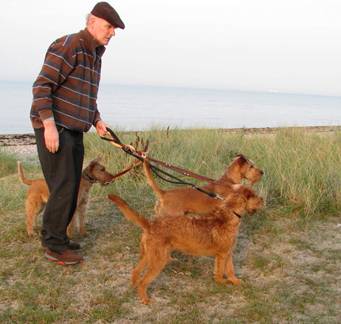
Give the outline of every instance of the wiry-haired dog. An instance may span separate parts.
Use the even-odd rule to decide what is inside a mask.
[[[119,197],[112,194],[108,196],[117,206],[126,218],[142,228],[143,232],[140,244],[140,260],[132,273],[132,283],[137,289],[141,302],[147,304],[149,300],[147,293],[147,287],[159,274],[171,259],[171,252],[175,250],[191,255],[204,256],[215,256],[214,278],[216,282],[224,284],[228,282],[237,285],[241,282],[235,275],[232,258],[232,254],[242,216],[247,212],[252,214],[263,206],[263,199],[255,194],[253,190],[237,184],[236,191],[230,194],[221,202],[221,206],[206,216],[194,217],[180,216],[182,215],[160,217],[150,221],[145,218],[128,206],[126,202]]]
[[[156,216],[175,215],[183,215],[187,213],[199,213],[205,214],[210,212],[217,206],[218,201],[197,190],[188,187],[184,188],[177,188],[169,190],[162,190],[158,185],[152,175],[149,164],[147,159],[144,164],[144,169],[148,184],[150,185],[158,199],[158,200],[155,206]],[[218,194],[223,197],[229,194],[232,190],[232,184],[240,184],[242,179],[246,179],[252,184],[253,184],[260,180],[263,174],[263,171],[255,166],[253,162],[249,160],[243,155],[237,155],[230,164],[221,178],[202,187],[204,190]]]
[[[86,234],[85,225],[85,215],[90,189],[94,183],[99,183],[103,185],[109,184],[114,179],[113,175],[106,171],[104,166],[99,163],[99,158],[91,161],[87,167],[83,170],[78,194],[77,207],[67,230],[68,236],[71,237],[78,223],[79,227],[78,228],[79,234],[84,235]],[[46,181],[43,179],[27,179],[24,174],[20,161],[18,161],[18,175],[21,182],[29,186],[25,204],[26,216],[26,229],[29,236],[33,236],[33,228],[36,222],[37,216],[47,202],[49,195],[49,190]]]

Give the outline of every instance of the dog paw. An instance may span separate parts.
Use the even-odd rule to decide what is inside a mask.
[[[231,277],[233,278],[229,278],[228,281],[230,283],[234,285],[238,285],[237,286],[241,284],[242,281],[236,277]]]
[[[147,305],[150,303],[150,298],[146,297],[140,297],[140,300],[142,304]]]
[[[131,284],[133,288],[136,288],[138,284],[139,283],[137,278],[133,278],[131,281]]]
[[[228,284],[228,280],[223,278],[219,278],[215,277],[214,279],[217,284],[221,284],[224,285]]]

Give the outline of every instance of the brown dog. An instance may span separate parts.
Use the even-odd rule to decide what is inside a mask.
[[[109,184],[114,179],[113,175],[106,171],[104,166],[99,163],[99,159],[95,159],[89,163],[89,165],[83,170],[78,195],[77,208],[69,225],[67,231],[68,236],[71,237],[76,227],[80,235],[86,235],[85,224],[85,215],[90,189],[94,183],[99,183],[103,185]],[[49,195],[48,187],[44,179],[38,179],[32,180],[25,177],[20,161],[18,161],[18,173],[20,181],[23,183],[30,186],[27,195],[25,204],[26,216],[26,228],[29,236],[33,236],[33,228],[36,222],[37,216],[47,202]]]
[[[143,229],[140,245],[140,260],[132,273],[132,283],[137,289],[141,302],[145,304],[149,303],[147,292],[147,287],[159,274],[171,259],[171,252],[175,250],[191,255],[206,256],[215,256],[214,278],[216,282],[224,284],[229,282],[235,285],[241,284],[239,279],[235,275],[232,257],[233,248],[236,240],[242,215],[246,212],[253,213],[263,206],[263,199],[255,194],[252,190],[237,184],[237,190],[227,196],[218,208],[208,215],[199,217],[175,216],[160,217],[150,221],[140,215],[128,206],[126,202],[116,195],[108,195],[109,199],[113,201],[124,215],[128,219]],[[224,279],[225,274],[228,279]]]
[[[158,201],[155,206],[156,216],[175,215],[183,215],[187,213],[199,213],[205,214],[211,212],[220,202],[210,197],[204,193],[192,188],[179,188],[168,190],[163,190],[158,186],[153,177],[147,160],[144,164],[144,169],[148,184],[150,185],[157,197]],[[242,155],[237,155],[228,167],[221,178],[202,187],[205,191],[212,192],[224,197],[232,191],[232,184],[240,184],[242,179],[246,179],[252,184],[253,184],[260,180],[264,172],[258,168],[249,160]]]

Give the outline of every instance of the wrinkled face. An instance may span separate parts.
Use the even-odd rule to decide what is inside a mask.
[[[253,162],[245,158],[244,156],[240,155],[236,160],[240,165],[241,169],[241,173],[245,179],[247,179],[252,184],[258,182],[261,178],[264,172],[261,169],[257,168]]]
[[[105,20],[104,19],[93,16],[92,15],[89,19],[87,28],[94,38],[102,45],[107,45],[112,37],[115,36],[115,27]]]
[[[246,168],[245,174],[245,178],[250,181],[251,184],[253,184],[259,181],[261,178],[263,174],[263,171],[254,166],[255,165],[251,163],[247,163]]]
[[[88,175],[92,178],[97,182],[98,182],[102,185],[106,185],[110,183],[114,178],[114,176],[108,172],[106,171],[105,167],[96,160],[93,160],[88,167]]]
[[[247,200],[246,209],[249,214],[253,214],[258,210],[262,208],[264,204],[263,199],[263,198],[258,196],[255,196],[251,197]]]
[[[246,208],[247,213],[252,214],[253,214],[264,206],[264,202],[262,197],[258,196],[253,190],[245,186],[241,185],[236,185],[234,189],[236,192],[244,197],[246,201]]]

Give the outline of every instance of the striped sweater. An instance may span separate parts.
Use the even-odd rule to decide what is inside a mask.
[[[45,57],[44,63],[40,73],[33,85],[33,101],[30,116],[32,124],[34,128],[40,128],[44,126],[42,122],[46,119],[54,118],[56,124],[75,131],[86,132],[100,119],[100,115],[97,109],[97,95],[100,78],[101,64],[101,57],[105,50],[104,46],[100,46],[86,29],[78,33],[65,36],[58,39],[50,45]]]

